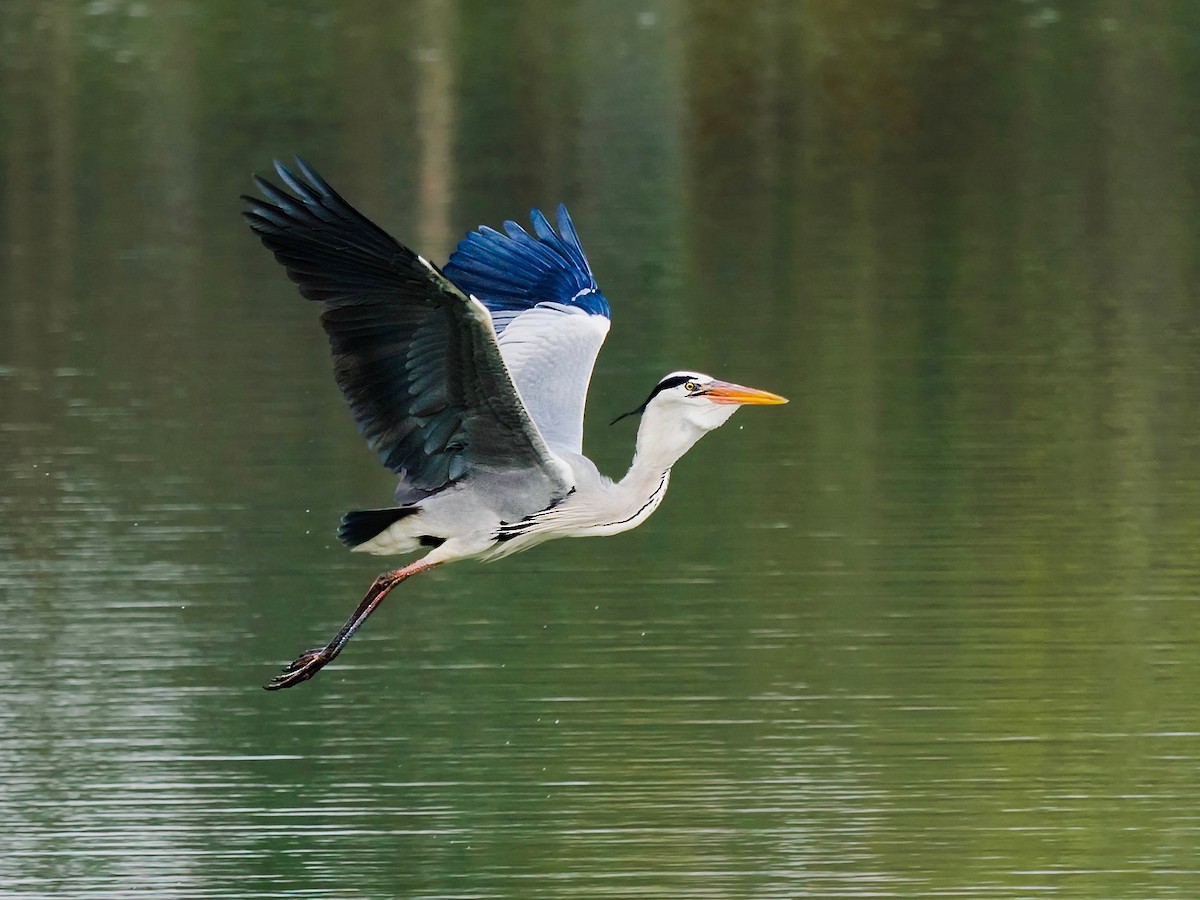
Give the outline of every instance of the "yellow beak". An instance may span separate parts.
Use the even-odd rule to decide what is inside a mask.
[[[788,403],[787,399],[773,393],[728,382],[715,381],[703,391],[703,396],[712,401],[718,403],[752,405],[774,405]]]

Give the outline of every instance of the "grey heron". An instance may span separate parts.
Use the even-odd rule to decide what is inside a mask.
[[[291,193],[258,176],[254,180],[265,199],[244,196],[248,224],[283,266],[304,297],[321,304],[320,319],[331,345],[335,377],[366,442],[398,477],[394,507],[351,511],[343,517],[338,537],[353,550],[381,554],[427,552],[413,563],[379,574],[350,618],[326,645],[304,652],[264,687],[274,691],[305,681],[330,662],[391,590],[411,576],[459,559],[497,559],[553,538],[617,534],[640,525],[662,502],[674,463],[706,433],[720,426],[742,405],[786,403],[783,397],[688,370],[665,375],[631,414],[641,415],[632,465],[621,480],[606,478],[582,452],[583,411],[594,363],[609,328],[610,308],[597,284],[565,206],[558,206],[557,231],[538,209],[531,212],[533,234],[506,220],[503,232],[483,226],[464,237],[442,270],[392,238],[335,192],[312,168],[298,158],[295,172],[277,161],[274,169]]]

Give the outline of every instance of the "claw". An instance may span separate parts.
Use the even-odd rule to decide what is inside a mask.
[[[278,690],[290,687],[312,678],[318,671],[332,659],[332,655],[327,652],[327,647],[308,649],[288,665],[263,688],[267,690]]]

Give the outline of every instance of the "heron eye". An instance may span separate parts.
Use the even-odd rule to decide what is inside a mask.
[[[694,381],[689,381],[684,384],[684,389],[690,393],[694,393],[699,389],[699,385]]]

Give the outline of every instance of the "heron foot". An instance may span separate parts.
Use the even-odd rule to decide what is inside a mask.
[[[334,655],[327,647],[308,649],[289,664],[263,688],[267,690],[278,690],[294,686],[313,677],[317,672],[333,659]]]
[[[422,559],[409,564],[403,568],[383,573],[377,577],[354,612],[331,641],[326,646],[305,651],[263,687],[268,690],[278,690],[294,686],[313,677],[320,669],[337,657],[348,641],[379,604],[395,586],[412,575],[437,566],[441,562],[427,562]]]

